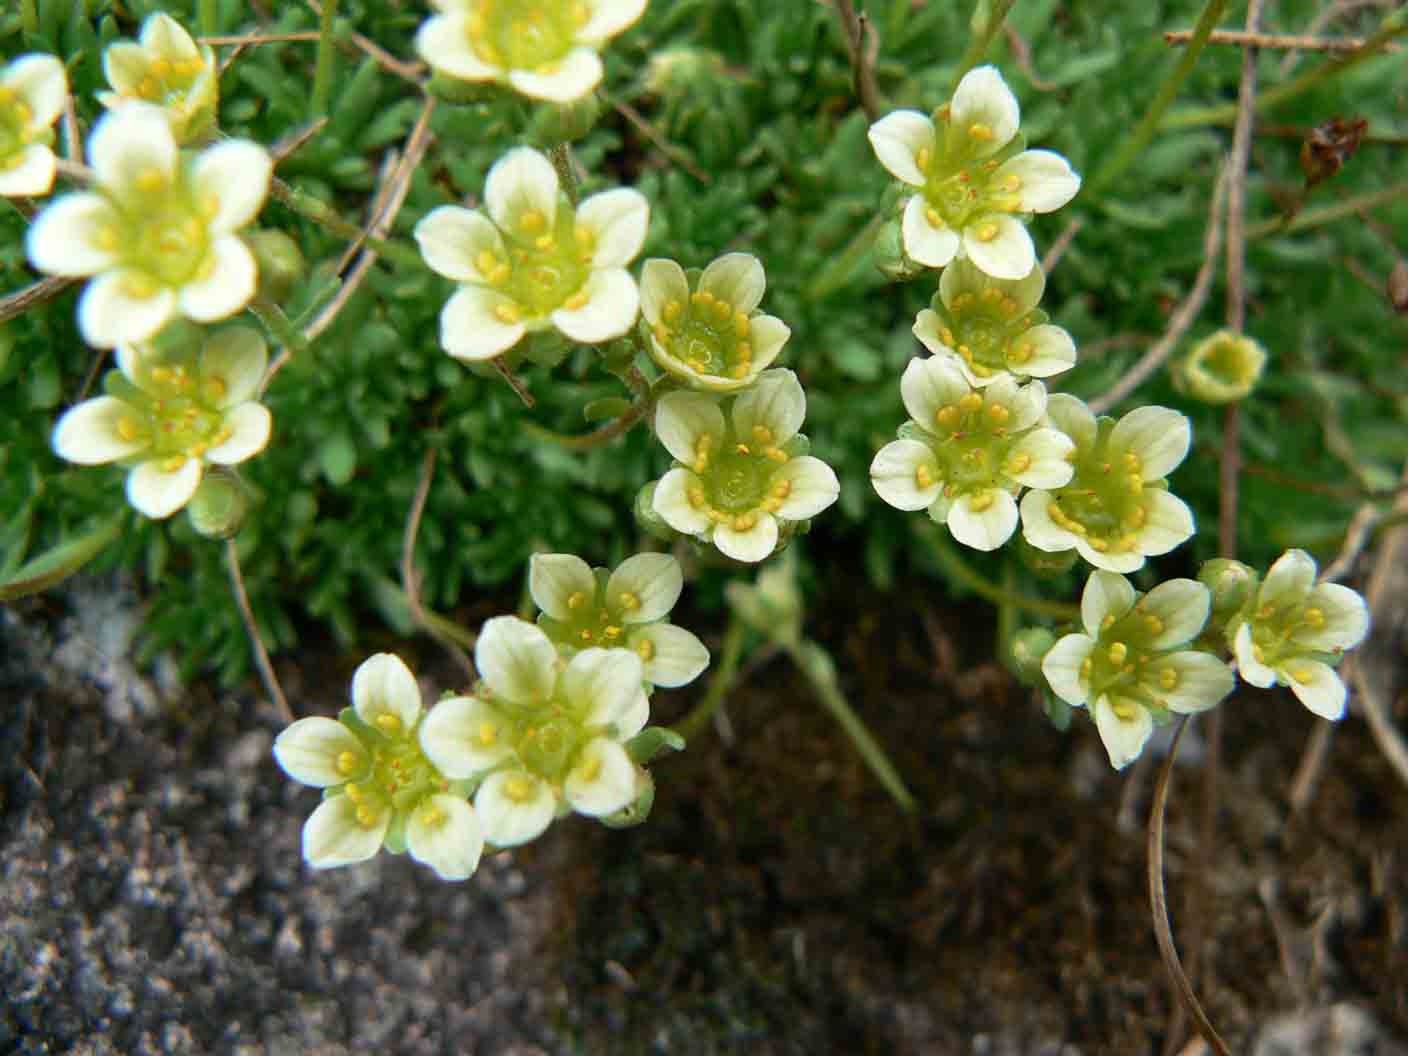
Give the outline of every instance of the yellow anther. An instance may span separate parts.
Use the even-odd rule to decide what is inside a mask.
[[[1137,714],[1137,706],[1131,701],[1125,698],[1114,698],[1111,703],[1111,710],[1118,719],[1125,722],[1133,721]]]
[[[345,750],[339,754],[336,760],[336,771],[343,776],[349,776],[356,771],[359,761],[358,756],[352,750]]]
[[[585,605],[588,599],[585,592],[577,591],[570,595],[567,601],[568,610],[576,610]]]
[[[1164,668],[1159,674],[1159,678],[1160,686],[1166,691],[1171,691],[1178,685],[1179,679],[1177,672],[1172,668]]]
[[[376,717],[374,721],[376,726],[388,734],[394,733],[400,730],[402,726],[401,717],[389,712],[384,712]]]
[[[478,251],[475,260],[475,265],[478,271],[487,277],[493,273],[500,265],[500,261],[497,255],[488,249]]]
[[[1002,296],[1001,291],[995,287],[986,287],[981,294],[981,299],[991,305],[998,301]]]
[[[114,427],[119,438],[125,442],[131,442],[135,440],[141,435],[141,431],[137,423],[127,416],[121,416]]]
[[[934,476],[929,466],[925,464],[921,464],[916,467],[914,475],[917,488],[923,490],[932,486],[934,482]]]
[[[736,354],[740,361],[746,363],[752,360],[753,350],[751,343],[746,341],[741,341],[736,344],[735,350]]]
[[[655,646],[651,640],[647,638],[641,638],[635,643],[634,648],[643,661],[649,662],[654,659],[656,652]]]
[[[584,226],[577,226],[574,231],[574,238],[583,251],[590,251],[595,248],[596,240],[596,236],[594,232],[591,228]]]
[[[1091,675],[1093,668],[1093,660],[1088,656],[1082,660],[1079,671],[1082,677],[1087,678]]]
[[[149,68],[152,74],[157,77],[164,78],[168,77],[172,71],[172,64],[169,60],[162,58],[157,58],[151,62]]]
[[[513,324],[521,321],[521,312],[517,305],[501,302],[493,308],[493,315],[501,322],[507,324]]]
[[[1108,551],[1110,547],[1108,541],[1100,537],[1090,536],[1087,540],[1088,545],[1093,549],[1102,553]],[[1078,525],[1074,530],[1081,535],[1086,535],[1086,529],[1082,526]]]
[[[546,219],[541,211],[534,209],[527,209],[520,215],[518,226],[525,234],[535,235],[546,230]]]
[[[725,524],[730,523],[732,516],[723,511],[715,509],[710,509],[707,514],[710,520],[716,524]]]
[[[747,378],[750,372],[750,366],[746,363],[739,363],[729,371],[729,376],[735,379],[741,380]]]
[[[736,336],[740,339],[748,338],[751,328],[751,324],[749,318],[745,313],[739,311],[734,314],[733,319]]]
[[[971,366],[974,358],[971,348],[966,344],[961,343],[956,347],[959,353]]]
[[[718,315],[721,321],[729,321],[735,312],[727,301],[721,300],[716,300],[713,306],[716,314]]]
[[[781,480],[774,484],[771,489],[771,494],[776,498],[781,499],[785,499],[790,496],[792,489],[792,482],[789,480]]]
[[[988,407],[987,415],[995,425],[1000,426],[1004,425],[1010,420],[1011,414],[1007,407],[1000,404],[993,404]]]
[[[158,80],[151,76],[145,76],[137,87],[137,94],[145,98],[155,98],[160,95],[162,91],[162,87]]]
[[[960,411],[956,405],[946,405],[938,410],[935,415],[936,424],[943,429],[948,430],[954,429],[960,416]]]
[[[429,803],[422,809],[420,817],[422,823],[433,828],[441,826],[447,819],[446,813],[433,803]]]
[[[361,801],[364,797],[363,789],[359,786],[354,784],[348,784],[345,790],[348,799],[355,803]]]
[[[641,606],[641,602],[639,597],[635,593],[627,591],[622,593],[618,599],[618,603],[621,608],[628,612],[633,612],[638,610]]]
[[[927,174],[932,158],[930,149],[926,147],[921,147],[915,156],[915,164],[921,173]]]
[[[170,474],[179,471],[185,464],[187,460],[186,455],[176,455],[161,462],[159,468],[165,473]]]
[[[1018,343],[1009,350],[1008,358],[1013,362],[1019,364],[1028,362],[1031,358],[1034,352],[1034,343],[1025,340]]]
[[[1147,519],[1147,512],[1143,507],[1137,506],[1131,509],[1126,515],[1123,520],[1124,526],[1132,531],[1136,531],[1144,526]]]
[[[752,452],[748,445],[741,443],[737,443],[735,446],[735,453],[742,455],[750,455]]]
[[[661,313],[663,320],[667,323],[673,324],[679,319],[683,311],[683,305],[677,300],[672,299],[665,304]]]
[[[695,292],[691,296],[691,301],[695,306],[706,307],[713,302],[713,296],[707,291],[700,290]]]
[[[167,181],[166,173],[156,166],[149,166],[141,171],[137,176],[135,181],[139,190],[150,193],[164,188]]]
[[[925,208],[925,218],[931,227],[938,229],[943,229],[945,225],[939,213],[932,207]]]
[[[1008,467],[1008,474],[1015,474],[1022,473],[1029,469],[1032,463],[1032,459],[1030,455],[1025,453],[1017,453],[1009,460]]]
[[[95,235],[95,240],[100,249],[111,252],[119,246],[119,235],[117,229],[110,225],[104,225],[98,229]]]
[[[203,382],[205,397],[212,402],[218,402],[224,399],[228,392],[228,387],[223,379],[218,377],[207,377]]]
[[[751,432],[753,437],[759,444],[766,445],[771,444],[774,438],[771,429],[764,425],[760,424],[755,424],[752,428]]]
[[[968,392],[957,401],[957,406],[961,411],[971,413],[978,410],[983,406],[984,400],[982,396],[974,392]]]
[[[687,497],[691,506],[696,509],[702,509],[706,504],[706,499],[702,487],[696,485],[687,488]]]
[[[1315,670],[1305,666],[1290,670],[1289,672],[1294,680],[1299,683],[1309,683],[1313,681],[1315,676]]]
[[[661,345],[668,348],[671,341],[671,335],[669,330],[663,325],[657,325],[653,331],[653,335],[656,341]]]
[[[603,764],[600,756],[592,756],[579,771],[580,775],[583,780],[590,781],[595,780],[601,773]]]
[[[732,526],[735,531],[744,532],[752,530],[757,523],[758,519],[756,513],[751,512],[737,515],[733,519]]]
[[[993,130],[987,125],[980,122],[975,122],[969,126],[968,131],[969,135],[973,138],[982,141],[987,141],[993,139]]]
[[[1321,628],[1325,626],[1326,621],[1323,611],[1315,607],[1312,607],[1305,610],[1302,616],[1303,621],[1312,628]]]
[[[1259,644],[1254,643],[1252,651],[1255,658],[1259,663],[1265,663],[1265,652]]]
[[[789,460],[787,453],[780,448],[776,447],[770,447],[764,453],[767,458],[775,462],[784,463]]]
[[[973,513],[981,513],[992,507],[994,500],[994,494],[990,491],[986,491],[973,497],[970,501],[970,508]]]
[[[583,629],[578,632],[578,637],[585,642],[590,642],[593,637],[592,631],[589,629]]]
[[[1016,174],[1009,174],[1003,184],[1004,189],[1009,192],[1016,192],[1022,187],[1022,181]]]
[[[1138,472],[1127,475],[1127,485],[1131,494],[1137,494],[1141,493],[1144,487],[1144,478]]]
[[[999,230],[996,224],[987,223],[978,228],[977,235],[978,239],[983,242],[989,242],[996,238]]]
[[[130,296],[139,300],[144,300],[153,296],[159,288],[157,282],[142,272],[128,272],[122,283],[124,291]]]
[[[366,828],[371,828],[377,821],[379,812],[375,810],[368,804],[363,803],[357,807],[355,814],[357,822]]]
[[[536,248],[542,251],[546,251],[552,248],[554,244],[554,240],[552,235],[544,234],[539,236],[533,241]]]
[[[495,268],[491,274],[486,275],[491,284],[496,285],[501,285],[508,280],[511,275],[512,271],[511,267],[506,263],[502,263]]]
[[[951,329],[946,327],[941,330],[940,335],[941,339],[946,346],[953,347],[955,343],[955,337]]]
[[[1003,314],[1010,317],[1018,311],[1019,307],[1018,303],[1012,297],[1004,297],[1000,306],[1000,309]]]
[[[1108,651],[1108,656],[1111,662],[1116,665],[1123,664],[1128,654],[1128,649],[1124,642],[1116,641],[1109,646]]]
[[[1138,455],[1130,450],[1124,453],[1122,460],[1127,470],[1131,472],[1138,472],[1141,468],[1141,461]]]
[[[604,629],[603,634],[606,639],[613,640],[621,636],[622,632],[622,627],[615,625],[609,625]]]
[[[580,309],[586,305],[588,301],[588,296],[586,292],[582,291],[578,291],[567,298],[563,303],[563,307],[569,310],[575,311]]]
[[[489,721],[481,721],[476,731],[476,739],[481,746],[486,748],[494,745],[498,739],[498,729],[496,725]]]
[[[1144,618],[1146,626],[1151,635],[1157,635],[1162,634],[1166,626],[1165,622],[1159,617],[1153,614],[1146,614]]]

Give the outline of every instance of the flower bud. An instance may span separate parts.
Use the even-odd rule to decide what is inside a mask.
[[[1014,634],[1010,642],[1010,668],[1019,682],[1031,688],[1046,685],[1041,669],[1042,661],[1055,642],[1056,636],[1048,629],[1041,627],[1027,627]]]
[[[631,803],[612,814],[600,818],[602,824],[610,828],[619,829],[637,826],[648,820],[655,796],[655,782],[648,771],[640,768],[637,775],[637,798]]]
[[[259,297],[274,304],[282,304],[306,272],[305,259],[296,241],[281,230],[265,229],[250,233],[244,239],[255,257],[258,269]]]
[[[1070,570],[1079,559],[1079,553],[1075,549],[1063,551],[1047,552],[1034,547],[1023,534],[1018,540],[1018,555],[1024,567],[1039,578],[1048,579],[1061,575]]]
[[[1224,558],[1217,558],[1204,563],[1199,572],[1197,580],[1210,590],[1212,615],[1209,622],[1213,624],[1226,622],[1229,617],[1244,607],[1258,583],[1257,573],[1250,567],[1240,561]]]
[[[904,252],[900,221],[897,217],[886,222],[880,229],[876,237],[873,250],[875,264],[882,274],[893,281],[904,281],[914,277],[925,269],[914,261]]]
[[[189,522],[197,534],[207,539],[220,540],[231,538],[241,529],[249,508],[249,492],[234,472],[223,467],[212,467],[206,474],[186,507]]]
[[[795,642],[800,638],[803,607],[795,576],[795,559],[791,553],[763,570],[752,585],[739,581],[730,582],[726,587],[727,600],[737,616],[748,626],[770,640],[781,642]]]
[[[672,543],[678,535],[654,509],[654,495],[658,481],[651,481],[642,487],[636,496],[633,511],[638,526],[649,535],[666,543]]]
[[[710,87],[726,74],[723,56],[713,51],[678,46],[654,53],[648,63],[645,75],[645,88],[648,93],[668,99],[674,99],[687,93],[695,87]]]
[[[601,104],[593,92],[567,103],[544,103],[536,108],[529,129],[530,138],[545,149],[561,144],[575,142],[584,138],[595,126],[601,114]]]
[[[1199,342],[1187,356],[1173,368],[1173,380],[1178,390],[1204,402],[1216,405],[1231,403],[1244,399],[1250,394],[1262,374],[1267,356],[1265,349],[1256,340],[1223,329]]]

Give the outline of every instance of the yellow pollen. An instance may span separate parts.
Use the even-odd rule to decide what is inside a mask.
[[[732,318],[734,311],[729,303],[722,300],[717,300],[714,305],[714,309],[716,313],[722,321],[727,321]]]
[[[570,595],[567,601],[568,609],[575,610],[580,608],[587,602],[587,597],[584,592],[578,591]]]
[[[642,638],[635,643],[635,650],[642,659],[647,662],[653,660],[656,652],[653,642],[646,638]]]
[[[551,249],[554,244],[554,240],[551,235],[544,234],[539,236],[534,240],[534,244],[537,249],[544,251]]]
[[[983,123],[975,122],[969,126],[968,130],[970,137],[983,141],[987,141],[993,139],[993,132],[991,128]]]
[[[706,307],[713,301],[712,296],[706,291],[696,291],[691,296],[691,303],[697,306]]]
[[[999,404],[993,404],[988,409],[988,417],[997,425],[1005,425],[1011,418],[1010,412],[1006,407]]]
[[[398,732],[402,726],[401,719],[397,715],[390,713],[384,713],[377,716],[375,720],[375,725],[388,734]]]
[[[377,820],[379,814],[369,804],[362,804],[357,807],[355,814],[357,820],[364,828],[371,828]]]
[[[940,336],[944,344],[949,347],[953,347],[955,342],[955,337],[953,333],[949,328],[946,327],[942,329]]]
[[[213,401],[218,401],[226,396],[228,388],[224,380],[218,377],[209,377],[204,380],[204,387],[207,398]]]
[[[773,439],[773,433],[767,426],[760,424],[755,424],[751,431],[754,438],[760,444],[766,445],[771,443]]]
[[[1132,530],[1137,530],[1143,526],[1147,519],[1147,513],[1143,507],[1134,507],[1124,518],[1123,523],[1126,527]]]
[[[447,818],[446,813],[433,803],[426,806],[421,813],[421,820],[423,824],[432,827],[438,827],[444,823]]]
[[[566,309],[575,311],[585,306],[588,300],[588,295],[583,291],[579,291],[566,299],[562,304]]]
[[[736,354],[740,360],[745,363],[750,362],[753,354],[753,349],[750,343],[746,341],[739,341],[735,348]]]
[[[338,755],[336,762],[336,769],[338,773],[344,776],[349,776],[357,769],[358,759],[357,755],[353,752],[349,750],[345,750]]]
[[[623,592],[618,599],[618,603],[621,608],[628,612],[633,612],[638,610],[641,606],[641,602],[638,596],[632,592]]]
[[[498,741],[498,729],[494,723],[488,721],[484,721],[480,723],[476,732],[476,739],[482,747],[491,747]]]
[[[1132,494],[1137,494],[1143,491],[1144,481],[1141,474],[1136,472],[1128,475],[1127,482],[1129,489]]]
[[[662,310],[662,317],[666,323],[674,323],[679,319],[683,311],[683,305],[677,300],[671,300],[667,302]]]
[[[1313,607],[1306,609],[1302,616],[1304,622],[1313,628],[1320,628],[1324,626],[1326,622],[1323,612],[1317,608]]]
[[[935,418],[936,424],[942,428],[947,430],[951,430],[956,426],[960,413],[959,409],[953,405],[947,405],[942,408],[936,413]]]
[[[579,633],[579,637],[584,641],[588,642],[592,640],[592,632],[588,629],[582,629]]]
[[[1008,357],[1014,362],[1020,364],[1029,361],[1034,351],[1034,345],[1029,341],[1021,341],[1012,349]]]
[[[119,236],[117,230],[110,225],[103,225],[96,233],[95,239],[99,247],[107,251],[115,250],[119,244]]]
[[[172,66],[171,62],[163,58],[158,58],[151,62],[150,67],[151,72],[155,77],[165,78],[169,76],[172,71]]]
[[[183,467],[187,459],[184,455],[177,455],[163,461],[160,465],[160,469],[167,474],[174,473]]]
[[[779,499],[784,499],[791,495],[792,487],[792,482],[789,480],[782,480],[773,485],[771,491],[773,496]]]
[[[146,76],[139,84],[137,88],[137,93],[141,96],[147,98],[154,98],[161,94],[161,85],[154,77]]]
[[[619,637],[622,633],[621,626],[611,625],[605,628],[603,632],[604,637],[609,640],[613,640]]]
[[[1093,663],[1091,658],[1088,656],[1082,660],[1080,667],[1080,673],[1082,677],[1088,678],[1092,672],[1093,668]]]
[[[140,272],[129,272],[122,284],[125,292],[134,299],[144,300],[153,296],[158,291],[158,285],[155,280]]]
[[[1110,547],[1108,541],[1100,537],[1090,536],[1087,540],[1088,544],[1092,549],[1102,553],[1108,551]],[[1076,530],[1078,534],[1085,535],[1086,531],[1083,526],[1077,526]]]
[[[733,319],[736,335],[739,339],[747,338],[750,332],[751,326],[748,316],[741,312],[736,312]]]
[[[356,785],[348,785],[346,788],[346,796],[353,802],[360,802],[363,798],[363,793],[361,788]]]
[[[977,236],[980,241],[989,242],[996,238],[998,233],[998,228],[996,224],[988,223],[981,226],[977,232]]]
[[[740,380],[744,379],[750,374],[750,366],[746,363],[739,363],[729,371],[729,375],[734,378]]]
[[[1117,665],[1121,664],[1125,661],[1128,651],[1127,646],[1122,642],[1117,641],[1110,645],[1108,651],[1108,655],[1111,662]]]
[[[479,251],[475,259],[475,265],[478,271],[487,277],[495,271],[500,264],[499,257],[488,249]]]
[[[747,455],[751,454],[751,450],[746,444],[740,443],[735,444],[735,452],[742,455]]]
[[[687,497],[690,504],[693,508],[698,509],[704,507],[706,501],[702,487],[695,485],[687,489]]]
[[[1022,187],[1022,181],[1016,174],[1011,174],[1004,180],[1004,189],[1009,192],[1016,192]]]
[[[530,235],[534,235],[546,230],[546,220],[543,214],[535,209],[528,209],[520,216],[518,225],[523,232]]]
[[[670,343],[670,332],[662,325],[654,328],[653,335],[658,343],[663,346],[668,347]]]
[[[1013,474],[1025,472],[1031,466],[1032,462],[1031,456],[1025,453],[1018,453],[1011,458],[1008,467],[1008,473]]]
[[[987,491],[972,498],[970,502],[970,509],[976,513],[982,513],[991,507],[994,501],[994,497],[992,491]]]
[[[140,434],[140,430],[138,426],[130,417],[122,416],[116,423],[115,430],[119,438],[125,442],[131,442],[137,439]]]
[[[1177,685],[1179,680],[1177,672],[1172,668],[1164,668],[1159,675],[1160,686],[1166,691],[1172,691]]]
[[[508,303],[500,303],[494,307],[493,312],[494,316],[501,322],[507,324],[513,324],[519,322],[521,318],[521,314],[520,310],[516,305]]]
[[[1289,672],[1297,683],[1309,683],[1314,679],[1315,671],[1308,667],[1300,667]]]
[[[166,174],[159,168],[152,166],[141,171],[136,178],[136,184],[139,190],[150,193],[162,189],[166,184]]]
[[[521,776],[514,776],[504,783],[504,791],[507,797],[518,802],[523,802],[532,798],[534,790],[534,784],[531,779]]]
[[[923,173],[927,173],[930,164],[932,159],[931,151],[927,147],[923,147],[916,153],[915,160],[916,167]]]
[[[941,217],[937,211],[931,207],[925,209],[925,218],[932,228],[939,229],[945,228],[945,226]]]
[[[757,514],[751,513],[736,515],[733,519],[732,526],[735,531],[743,532],[752,530],[757,523]]]
[[[915,478],[916,486],[921,490],[926,489],[932,486],[934,482],[934,478],[930,468],[928,465],[921,464],[915,468]]]
[[[962,411],[971,413],[981,408],[984,402],[983,397],[974,392],[969,392],[959,399],[957,405]]]
[[[764,453],[768,459],[781,463],[788,462],[788,454],[780,448],[776,447],[770,447]]]
[[[591,251],[595,246],[596,238],[594,232],[589,228],[584,226],[580,226],[575,229],[574,234],[575,239],[581,248],[585,251]]]
[[[1116,717],[1122,721],[1127,722],[1134,720],[1137,714],[1137,710],[1135,704],[1127,699],[1123,698],[1115,698],[1111,704],[1112,711]]]

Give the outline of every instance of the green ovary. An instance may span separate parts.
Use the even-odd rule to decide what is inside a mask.
[[[445,791],[449,784],[422,754],[412,731],[407,732],[395,716],[384,715],[381,720],[392,720],[396,726],[377,724],[386,737],[385,741],[372,749],[370,771],[363,779],[344,785],[344,793],[358,804],[358,816],[363,824],[372,825],[386,808],[401,812],[411,811],[428,796]]]
[[[715,508],[730,514],[744,514],[758,509],[762,504],[766,494],[768,478],[777,465],[765,457],[749,453],[740,453],[735,449],[720,456],[705,477],[707,495]]]
[[[559,784],[566,773],[583,739],[583,729],[579,723],[559,709],[554,707],[552,715],[522,721],[519,725],[516,740],[517,755],[525,769],[551,783]]]
[[[730,303],[705,291],[693,293],[688,302],[670,301],[663,308],[660,321],[653,330],[655,339],[672,357],[698,374],[739,379],[746,378],[752,371],[753,348],[751,340],[751,322],[745,313],[736,311]]]
[[[198,378],[184,365],[161,364],[146,369],[140,390],[123,398],[132,413],[119,418],[116,428],[119,437],[129,442],[146,436],[150,439],[149,457],[180,459],[203,456],[210,449],[226,442],[231,436],[221,404],[226,393],[224,381],[215,377]]]
[[[966,292],[958,294],[948,312],[941,314],[940,335],[946,345],[959,353],[978,377],[983,379],[1012,368],[1020,368],[1032,359],[1036,351],[1034,343],[1023,336],[1036,324],[1030,313],[1019,313],[1020,306],[1014,298],[998,289],[989,287],[980,294]]]
[[[590,19],[590,6],[583,0],[482,0],[477,9],[467,17],[467,27],[469,42],[474,51],[487,62],[506,69],[537,70],[554,67],[572,50],[578,30]]]
[[[516,310],[502,304],[496,313],[502,322],[512,323],[524,318],[544,318],[559,309],[575,310],[585,306],[587,299],[584,287],[591,273],[591,261],[594,245],[590,232],[583,228],[574,228],[568,213],[559,219],[553,231],[548,229],[548,220],[535,210],[527,210],[517,218],[514,227],[504,231],[507,257],[487,248],[477,254],[476,265],[492,286],[507,295],[518,306]]]

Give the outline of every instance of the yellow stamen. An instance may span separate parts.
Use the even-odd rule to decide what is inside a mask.
[[[1128,651],[1127,646],[1122,642],[1117,641],[1111,644],[1108,649],[1108,655],[1111,662],[1117,665],[1121,664],[1125,661]]]
[[[402,723],[400,717],[389,712],[385,712],[377,716],[374,721],[376,726],[380,728],[383,732],[390,734],[398,731],[402,728]]]
[[[637,610],[641,607],[641,602],[638,596],[632,592],[627,591],[622,593],[618,599],[618,603],[621,608],[628,612],[633,612]]]
[[[990,223],[982,225],[977,232],[978,239],[983,242],[989,242],[995,239],[998,234],[998,229],[997,225]]]
[[[674,323],[679,319],[683,311],[683,306],[678,300],[669,300],[662,309],[662,317],[666,323]]]
[[[969,135],[973,138],[982,141],[988,141],[992,139],[994,134],[991,128],[984,123],[976,122],[969,126],[968,131]]]
[[[359,760],[356,754],[350,750],[345,750],[338,755],[336,762],[336,769],[338,773],[344,776],[350,776],[357,768]]]
[[[656,650],[652,641],[647,638],[641,638],[635,644],[634,649],[642,659],[647,662],[652,661],[656,654]]]
[[[498,728],[494,723],[487,721],[482,721],[479,725],[476,731],[476,739],[481,746],[486,748],[491,747],[498,741]]]
[[[1137,709],[1134,703],[1124,698],[1114,698],[1111,703],[1111,710],[1117,718],[1124,722],[1128,722],[1136,719]]]
[[[585,605],[588,599],[584,592],[579,591],[571,594],[567,600],[567,605],[570,610],[575,610],[580,608]]]
[[[369,805],[364,803],[358,806],[355,813],[356,820],[365,828],[372,828],[378,819],[378,812]]]
[[[563,303],[564,308],[575,311],[580,309],[586,305],[588,301],[588,295],[583,291],[579,291],[566,299]]]
[[[1178,684],[1179,679],[1177,672],[1172,668],[1164,668],[1159,675],[1160,686],[1166,691],[1172,691]]]
[[[927,489],[933,485],[934,479],[931,469],[928,465],[922,464],[916,467],[914,476],[917,487],[921,490]]]
[[[536,209],[529,209],[521,214],[518,225],[523,232],[530,235],[535,235],[545,230],[546,226],[546,220],[543,214]]]
[[[516,305],[508,303],[500,303],[493,308],[493,315],[501,322],[507,324],[513,324],[519,322],[521,318],[521,311]]]

